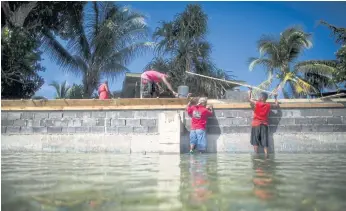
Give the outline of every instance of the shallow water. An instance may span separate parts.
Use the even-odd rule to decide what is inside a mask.
[[[72,210],[127,211],[146,210],[150,211],[161,210],[209,210],[213,211],[226,210],[256,211],[263,210],[337,211],[346,210],[346,154],[281,154],[271,155],[265,159],[263,155],[237,154],[175,155],[117,155],[107,154],[19,153],[8,153],[2,152],[1,208],[8,211],[51,210],[67,211]]]

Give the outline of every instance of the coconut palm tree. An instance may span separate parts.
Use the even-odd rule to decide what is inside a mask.
[[[337,44],[342,44],[341,48],[337,51],[336,56],[336,60],[311,60],[299,63],[298,67],[303,70],[307,73],[305,76],[308,81],[313,81],[315,86],[321,91],[325,88],[333,89],[337,89],[342,85],[346,86],[345,82],[346,80],[346,28],[337,27],[328,23],[324,21],[321,21],[321,24],[327,26],[332,32],[333,37],[334,37]]]
[[[52,59],[59,64],[64,71],[73,73],[82,77],[85,98],[90,98],[99,83],[101,78],[105,77],[112,81],[120,74],[128,70],[127,66],[132,60],[141,55],[154,46],[153,42],[148,42],[149,30],[146,21],[146,16],[140,13],[132,11],[129,7],[121,7],[111,2],[92,2],[85,7],[83,12],[87,14],[87,18],[84,20],[84,13],[78,19],[71,19],[70,24],[77,26],[76,34],[75,38],[69,40],[66,49],[58,42],[50,31],[44,31],[43,46],[46,52],[48,52]]]
[[[311,36],[310,34],[306,33],[299,27],[291,27],[281,33],[279,39],[271,36],[263,36],[258,42],[258,50],[260,53],[260,58],[249,58],[249,68],[251,72],[256,65],[263,65],[266,69],[268,79],[263,82],[259,85],[259,88],[268,89],[273,82],[275,78],[280,81],[274,88],[281,88],[285,97],[289,99],[289,93],[287,89],[289,89],[294,97],[298,97],[301,95],[305,95],[312,92],[318,91],[302,77],[302,73],[306,72],[303,64],[297,66],[296,60],[303,51],[304,49],[308,49],[312,47],[312,44],[310,40]]]
[[[60,84],[56,81],[54,81],[50,84],[48,85],[54,87],[56,92],[55,99],[64,99],[68,98],[68,94],[71,87],[67,84],[66,80]]]
[[[146,68],[152,68],[157,69],[163,72],[169,72],[173,74],[172,85],[175,86],[185,84],[189,86],[192,92],[202,94],[211,97],[215,97],[219,95],[220,90],[225,90],[229,85],[207,79],[194,77],[189,77],[184,71],[189,71],[209,76],[229,78],[230,76],[224,71],[216,68],[210,59],[211,48],[206,39],[208,17],[202,10],[200,6],[196,4],[188,5],[184,12],[178,14],[174,20],[169,22],[161,22],[161,24],[155,31],[153,35],[154,38],[157,43],[156,51],[158,55],[155,59],[148,64]]]

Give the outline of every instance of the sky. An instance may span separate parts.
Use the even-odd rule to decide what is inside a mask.
[[[248,61],[249,57],[258,57],[259,54],[256,48],[256,43],[263,34],[279,36],[281,32],[290,27],[295,25],[299,25],[303,27],[305,31],[312,34],[313,48],[304,51],[299,60],[335,59],[335,53],[339,47],[334,41],[329,29],[324,26],[318,25],[318,21],[322,19],[329,23],[337,26],[346,27],[346,2],[210,2],[192,2],[183,2],[179,1],[173,2],[154,2],[134,2],[128,1],[126,2],[117,2],[123,5],[130,5],[132,8],[145,14],[149,17],[147,21],[152,31],[158,26],[160,21],[171,21],[177,13],[183,12],[187,5],[193,3],[197,3],[201,5],[204,11],[208,16],[208,29],[207,40],[212,44],[212,52],[211,56],[217,67],[221,68],[227,71],[231,71],[236,80],[242,80],[251,85],[256,86],[266,79],[264,68],[258,67],[250,73],[248,66]],[[42,64],[47,70],[39,75],[45,78],[45,83],[36,94],[38,96],[43,96],[50,99],[54,98],[55,92],[53,88],[48,85],[54,80],[60,83],[66,80],[69,85],[74,83],[81,84],[81,76],[77,77],[71,74],[66,73],[47,57],[44,53]],[[153,52],[133,61],[128,67],[132,72],[137,73],[143,72],[143,68],[154,58]],[[118,79],[109,84],[111,91],[121,90],[122,88],[124,77],[119,77]]]

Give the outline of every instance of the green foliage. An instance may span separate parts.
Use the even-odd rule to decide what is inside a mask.
[[[54,81],[50,84],[48,85],[54,87],[56,92],[55,100],[56,99],[64,99],[68,98],[68,95],[71,88],[72,87],[68,86],[66,80],[60,84],[58,82]]]
[[[2,31],[1,48],[2,52],[1,73],[1,93],[3,99],[27,99],[33,96],[36,91],[42,86],[44,82],[43,78],[38,75],[38,73],[45,70],[40,64],[40,60],[41,53],[38,49],[38,43],[34,37],[29,33],[27,31],[17,27],[10,29],[8,27],[4,27]]]
[[[121,7],[111,2],[92,2],[87,5],[83,12],[88,13],[88,17],[85,21],[82,14],[77,21],[72,21],[76,36],[68,40],[68,50],[61,45],[49,31],[44,31],[45,36],[43,40],[43,46],[46,51],[57,64],[65,71],[74,73],[78,76],[82,76],[84,90],[83,91],[85,98],[90,98],[95,90],[96,90],[101,78],[105,77],[111,80],[115,79],[121,74],[128,70],[126,66],[134,59],[143,55],[148,50],[152,48],[154,44],[147,41],[148,35],[148,27],[145,21],[147,17],[142,14],[134,11],[127,7]]]
[[[30,98],[44,83],[43,78],[37,74],[45,69],[40,65],[41,57],[41,52],[38,50],[41,44],[43,33],[41,32],[49,31],[64,37],[73,36],[74,30],[71,24],[71,19],[80,15],[80,10],[83,6],[85,2],[19,2],[2,2],[1,7],[2,44],[2,75],[1,79],[2,89],[2,98],[9,98],[13,99],[20,98]]]
[[[327,78],[334,71],[330,69],[323,69],[319,68],[312,71],[308,64],[304,63],[296,63],[296,61],[304,49],[308,49],[312,47],[312,44],[310,40],[311,36],[310,34],[306,33],[299,27],[291,27],[282,32],[278,39],[274,37],[265,35],[258,42],[258,50],[260,54],[260,58],[249,58],[249,68],[251,72],[255,66],[261,65],[265,67],[265,70],[268,76],[268,79],[261,83],[258,87],[262,89],[268,89],[272,84],[275,78],[280,81],[275,87],[275,89],[279,87],[283,92],[286,98],[298,97],[306,95],[312,92],[317,92],[318,90],[308,82],[310,81],[303,78],[304,74],[309,73],[323,72]],[[324,80],[325,84],[331,80]],[[291,93],[291,96],[288,94]]]
[[[84,89],[83,85],[73,84],[69,90],[68,93],[67,97],[70,99],[83,99],[84,97],[83,89]]]
[[[156,51],[158,55],[154,60],[149,63],[146,68],[156,69],[162,72],[170,73],[173,76],[171,81],[174,87],[185,84],[189,86],[191,90],[194,94],[207,96],[210,97],[221,97],[222,94],[229,85],[204,78],[190,77],[185,72],[189,71],[209,76],[228,79],[230,76],[224,71],[217,68],[210,59],[211,48],[210,45],[206,39],[208,17],[207,16],[199,5],[190,3],[182,13],[178,14],[173,21],[167,22],[161,22],[161,24],[155,31],[153,35],[157,43]],[[163,58],[168,57],[168,59]]]

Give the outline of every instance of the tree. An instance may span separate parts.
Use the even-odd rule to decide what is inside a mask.
[[[173,21],[167,22],[161,22],[161,24],[155,31],[153,35],[157,43],[157,49],[156,47],[157,57],[149,63],[146,68],[152,68],[157,69],[163,72],[169,72],[173,75],[172,86],[178,86],[184,84],[188,85],[193,93],[199,94],[211,97],[215,97],[220,96],[220,91],[223,91],[230,85],[202,78],[190,77],[184,71],[189,71],[209,76],[225,78],[230,78],[225,71],[219,69],[211,62],[210,58],[211,48],[206,39],[208,17],[202,10],[200,6],[196,4],[191,4],[186,7],[185,11],[177,15]]]
[[[11,30],[4,29],[2,32],[1,46],[2,50],[1,59],[1,91],[2,99],[27,99],[34,95],[35,92],[42,86],[44,82],[43,78],[38,75],[38,73],[45,70],[40,64],[40,57],[41,53],[38,49],[38,44],[34,38],[26,31],[19,28],[15,28]]]
[[[299,27],[291,27],[281,33],[279,39],[266,35],[261,38],[258,42],[258,50],[260,53],[260,58],[249,58],[249,68],[251,72],[256,65],[262,65],[266,68],[266,72],[268,76],[268,79],[261,83],[258,87],[262,89],[268,89],[273,82],[275,77],[279,82],[275,88],[281,88],[285,97],[286,98],[290,98],[289,90],[295,99],[300,96],[309,94],[309,93],[318,91],[313,86],[303,79],[302,74],[306,72],[306,67],[301,63],[296,64],[296,60],[304,49],[308,49],[312,47],[312,44],[310,40],[311,35],[305,32]]]
[[[69,90],[67,95],[69,99],[83,99],[84,97],[84,95],[83,91],[84,89],[83,85],[73,84],[71,88]]]
[[[50,84],[48,85],[54,87],[56,92],[55,100],[56,99],[64,99],[68,98],[68,94],[71,88],[72,87],[68,86],[66,80],[60,84],[58,82],[54,81]]]
[[[306,79],[310,81],[315,81],[315,87],[322,91],[322,89],[327,88],[334,89],[339,87],[343,84],[346,88],[345,80],[346,82],[346,28],[337,27],[328,23],[324,21],[321,21],[321,24],[327,26],[331,31],[336,43],[341,44],[341,48],[336,52],[336,60],[311,60],[303,62],[298,65],[299,67],[304,69],[309,74],[305,75]]]
[[[1,8],[2,46],[2,62],[1,69],[2,75],[1,79],[2,91],[2,98],[30,98],[44,83],[44,79],[37,74],[45,69],[40,64],[42,52],[39,50],[41,38],[44,36],[42,32],[47,30],[59,35],[63,35],[67,37],[72,35],[74,30],[69,23],[70,17],[78,16],[80,9],[85,4],[81,2],[17,2],[10,2],[2,1]]]
[[[88,5],[83,12],[87,12],[88,16],[85,21],[82,14],[79,20],[73,22],[76,32],[76,36],[68,41],[67,49],[62,46],[49,31],[45,32],[45,37],[43,41],[45,51],[46,49],[53,61],[57,62],[63,70],[82,76],[84,90],[83,91],[85,98],[90,98],[99,83],[101,78],[105,77],[111,80],[115,79],[118,75],[128,70],[126,66],[134,59],[153,47],[153,43],[147,41],[148,33],[148,27],[145,21],[146,17],[142,14],[134,11],[127,7],[121,7],[111,2],[93,2]]]

